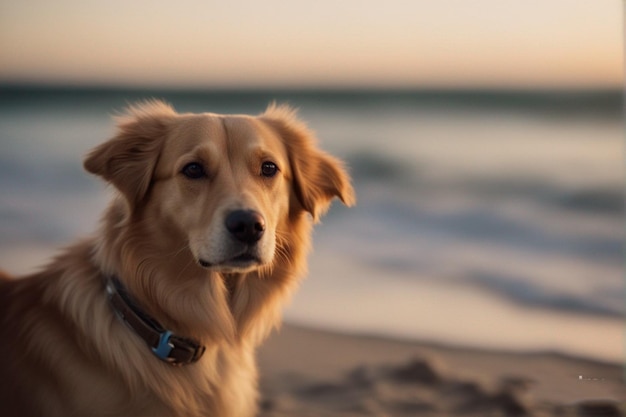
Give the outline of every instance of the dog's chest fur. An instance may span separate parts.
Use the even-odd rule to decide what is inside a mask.
[[[87,259],[94,249],[83,242],[59,257],[45,272],[25,280],[3,282],[0,288],[0,337],[11,342],[0,345],[0,400],[6,412],[17,415],[78,416],[82,415],[99,416],[121,415],[130,416],[253,416],[256,410],[257,396],[254,344],[241,340],[228,342],[224,340],[210,344],[202,358],[196,363],[184,366],[173,366],[157,359],[141,339],[122,323],[113,312],[106,297],[99,270]],[[22,294],[28,294],[29,300],[24,304]],[[35,332],[46,337],[31,337]],[[6,317],[14,317],[10,323]]]

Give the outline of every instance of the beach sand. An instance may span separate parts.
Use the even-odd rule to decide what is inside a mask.
[[[446,346],[428,343],[335,333],[286,324],[264,344],[258,354],[261,379],[260,385],[262,396],[260,417],[294,416],[375,416],[380,417],[429,416],[626,416],[626,389],[623,366],[545,352],[501,352]]]

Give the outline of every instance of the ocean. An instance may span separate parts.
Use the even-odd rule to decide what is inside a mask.
[[[624,360],[624,318],[626,302],[624,279],[624,184],[622,95],[617,91],[558,92],[552,91],[465,91],[285,90],[196,91],[0,86],[0,268],[16,274],[35,270],[58,248],[94,230],[110,195],[103,183],[82,171],[82,157],[94,146],[114,135],[112,117],[137,100],[163,97],[179,111],[260,114],[271,101],[292,104],[317,134],[321,147],[345,160],[350,168],[359,202],[354,208],[344,208],[337,202],[316,228],[309,275],[284,314],[288,322],[348,332],[388,336],[486,348],[532,351],[555,351],[609,361]]]

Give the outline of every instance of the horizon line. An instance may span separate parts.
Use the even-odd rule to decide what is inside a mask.
[[[18,81],[0,80],[0,90],[10,90],[105,91],[118,91],[147,92],[154,91],[175,93],[180,92],[189,93],[222,92],[226,93],[269,92],[326,93],[398,93],[487,94],[615,94],[626,95],[626,91],[623,86],[506,86],[452,85],[448,86],[434,85],[348,85],[344,86],[329,84],[312,85],[308,84],[296,85],[287,84],[283,85],[217,85],[150,85],[123,83],[81,83],[34,81]]]

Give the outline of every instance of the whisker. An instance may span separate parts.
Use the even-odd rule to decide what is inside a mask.
[[[181,269],[176,277],[176,280],[178,280],[189,267],[190,266],[194,264],[193,260],[189,260],[185,266]]]

